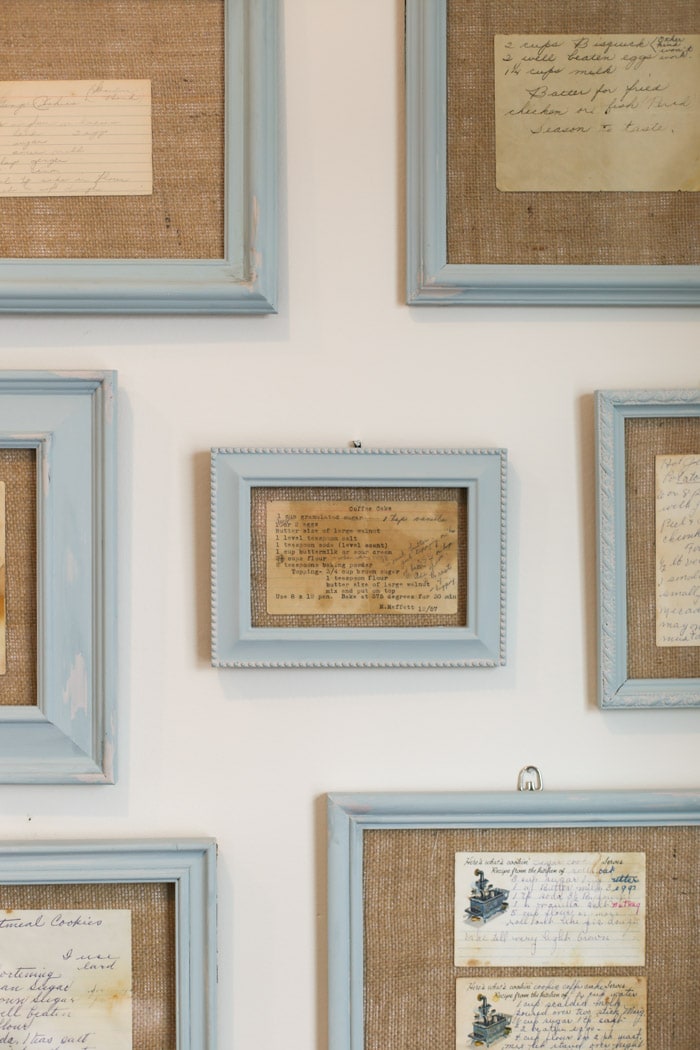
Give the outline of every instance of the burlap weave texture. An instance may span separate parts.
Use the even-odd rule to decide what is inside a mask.
[[[152,84],[153,196],[3,198],[0,213],[0,256],[7,258],[202,259],[223,258],[224,116],[224,0],[2,0],[0,7],[0,37],[3,42],[3,80],[151,79]]]
[[[0,448],[0,478],[6,485],[6,637],[7,672],[0,676],[0,705],[15,706],[37,704],[37,643],[36,638],[37,622],[36,475],[36,452],[30,448]]]
[[[648,986],[648,1050],[698,1050],[697,1034],[700,1021],[700,969],[697,934],[700,912],[697,872],[700,861],[700,827],[655,828],[621,827],[617,828],[372,830],[364,832],[365,1050],[455,1050],[455,983],[457,976],[484,977],[612,975],[647,976]],[[586,968],[549,970],[542,968],[455,968],[453,964],[454,936],[454,856],[456,852],[528,851],[532,852],[605,851],[645,851],[647,871],[646,965],[642,968]]]
[[[448,0],[447,45],[447,257],[450,264],[504,264],[697,265],[700,261],[700,193],[561,192],[498,192],[495,181],[495,138],[493,34],[700,33],[700,6],[696,0],[670,0],[661,7],[655,0],[535,0],[525,3],[508,0]]]
[[[278,487],[256,487],[251,490],[251,624],[256,627],[407,627],[464,626],[466,622],[467,578],[467,491],[455,488],[398,487],[382,487],[282,486]],[[430,614],[396,616],[388,614],[272,615],[267,612],[267,579],[266,566],[267,554],[266,509],[270,499],[319,501],[330,500],[385,502],[448,500],[458,504],[458,575],[457,612],[449,615]]]

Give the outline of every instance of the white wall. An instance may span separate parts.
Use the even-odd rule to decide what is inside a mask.
[[[116,368],[120,376],[120,781],[113,787],[3,787],[0,808],[0,836],[8,838],[212,835],[220,842],[220,1047],[224,1050],[321,1050],[325,1047],[323,794],[330,790],[512,789],[521,766],[538,763],[548,788],[697,788],[700,711],[599,711],[595,701],[595,580],[592,392],[597,388],[691,387],[700,384],[700,314],[694,309],[409,309],[403,304],[402,3],[398,0],[294,0],[285,4],[284,39],[282,292],[279,316],[264,318],[4,317],[0,324],[0,368]],[[215,671],[208,666],[208,448],[213,445],[345,446],[355,438],[370,446],[506,446],[510,452],[508,666],[495,670],[385,670]],[[475,748],[469,729],[474,712],[486,712],[503,733],[497,755]]]

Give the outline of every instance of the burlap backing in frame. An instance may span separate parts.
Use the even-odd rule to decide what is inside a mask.
[[[494,63],[493,34],[636,33],[700,33],[700,6],[696,0],[669,0],[661,8],[656,0],[558,0],[554,5],[546,0],[448,0],[447,57],[447,262],[453,264],[593,264],[690,265],[700,263],[700,193],[498,192],[495,183],[495,124],[493,94]]]
[[[627,567],[627,676],[634,679],[675,678],[700,677],[700,646],[657,647],[655,643],[656,620],[655,505],[655,455],[660,454],[698,454],[700,450],[700,417],[625,419],[625,486]]]
[[[256,487],[251,490],[251,624],[256,627],[411,627],[464,626],[466,622],[467,576],[467,491],[455,488],[392,487],[341,487],[319,486],[291,487]],[[416,616],[383,614],[339,615],[273,615],[267,613],[266,596],[267,587],[266,570],[267,547],[266,538],[266,505],[273,498],[279,500],[334,500],[385,502],[446,500],[458,503],[458,572],[457,612],[452,615],[422,614]]]
[[[172,883],[100,883],[32,885],[5,885],[0,888],[0,907],[4,909],[62,910],[75,909],[131,909],[132,965],[133,988],[132,997],[133,1050],[177,1050],[175,888]]]
[[[6,484],[6,644],[7,672],[0,677],[0,705],[35,705],[37,701],[37,649],[36,632],[37,628],[36,513],[36,452],[29,448],[0,448],[0,479]]]
[[[700,1009],[697,929],[700,922],[697,870],[700,863],[700,827],[657,828],[619,827],[614,828],[431,830],[371,830],[364,833],[365,1050],[455,1050],[455,977],[508,976],[619,975],[648,977],[648,1050],[697,1050]],[[453,964],[454,942],[454,853],[461,851],[605,851],[645,851],[647,871],[646,967],[638,968],[593,969],[455,968]]]
[[[224,0],[2,0],[0,7],[0,37],[3,42],[3,80],[151,79],[152,84],[153,196],[3,198],[0,213],[0,258],[222,259],[224,247]]]

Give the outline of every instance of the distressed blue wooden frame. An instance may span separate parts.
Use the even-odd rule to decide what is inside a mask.
[[[278,0],[224,0],[226,33],[224,258],[219,260],[0,259],[0,312],[206,314],[261,314],[275,311],[277,292],[277,100]]]
[[[364,1050],[364,936],[363,835],[369,829],[411,829],[500,828],[700,825],[700,792],[524,792],[504,793],[429,793],[329,794],[327,805],[328,839],[329,1050]]]
[[[505,662],[505,511],[506,453],[503,449],[452,450],[428,449],[267,449],[213,448],[211,452],[212,605],[212,665],[222,668],[265,667],[496,666]],[[341,486],[460,487],[468,490],[468,606],[466,627],[328,628],[263,628],[251,626],[250,539],[250,496],[253,486]]]
[[[596,392],[598,573],[599,645],[599,702],[601,707],[700,707],[700,678],[655,679],[630,679],[627,669],[627,584],[625,462],[625,420],[629,418],[700,417],[700,390],[622,390]]]
[[[0,885],[134,883],[156,882],[174,884],[176,903],[176,978],[177,1050],[216,1050],[216,843],[210,839],[172,839],[174,840],[0,843]]]
[[[37,704],[22,706],[0,705],[0,783],[112,783],[114,779],[116,723],[115,684],[116,599],[115,592],[116,437],[117,383],[115,372],[0,372],[0,448],[33,447],[36,455],[37,501]]]
[[[671,305],[700,303],[700,266],[511,265],[447,264],[447,78],[446,45],[448,28],[447,0],[406,0],[407,206],[407,301],[410,305],[547,304]]]

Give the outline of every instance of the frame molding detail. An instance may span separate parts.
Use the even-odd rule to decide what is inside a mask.
[[[626,423],[633,420],[668,421],[686,419],[700,420],[700,390],[621,390],[596,392],[598,572],[599,640],[599,701],[601,707],[690,707],[700,705],[700,677],[634,677],[630,675],[628,604],[628,516],[630,512],[627,490]]]
[[[37,504],[37,704],[0,707],[0,783],[113,783],[115,778],[114,759],[116,728],[115,677],[116,622],[115,551],[116,424],[117,381],[115,372],[0,372],[1,447],[36,449]]]
[[[275,311],[277,288],[277,226],[278,0],[222,0],[225,12],[225,62],[224,257],[220,259],[0,259],[0,312],[80,313],[227,314],[261,314]]]
[[[450,264],[447,260],[447,66],[448,0],[406,0],[407,205],[407,301],[409,305],[540,304],[660,305],[697,304],[700,299],[700,267],[691,265],[542,265]]]
[[[506,451],[502,449],[264,449],[214,448],[211,457],[212,599],[212,664],[218,667],[262,667],[497,666],[505,662]],[[461,489],[467,491],[466,562],[467,597],[465,626],[336,625],[314,622],[304,626],[279,616],[271,625],[255,626],[253,615],[251,512],[253,489],[272,487],[380,489],[428,488]]]
[[[216,843],[211,839],[175,839],[171,840],[8,843],[0,844],[0,887],[40,885],[101,884],[112,885],[122,883],[173,883],[175,891],[175,961],[177,1050],[216,1050]]]
[[[518,837],[518,829],[557,833],[555,829],[572,829],[574,840],[598,829],[668,829],[700,824],[700,794],[696,792],[521,792],[479,793],[377,793],[332,794],[327,797],[328,865],[329,1050],[362,1050],[366,1045],[365,1003],[372,1002],[372,981],[381,981],[385,974],[373,973],[365,948],[369,937],[382,940],[381,930],[366,925],[366,910],[386,924],[399,939],[392,921],[405,922],[407,908],[423,932],[440,926],[442,941],[427,944],[423,956],[427,985],[444,958],[452,959],[453,926],[444,922],[443,904],[430,903],[431,892],[422,882],[425,870],[407,892],[411,903],[400,906],[391,895],[412,874],[413,849],[440,856],[440,837],[443,832],[451,843],[454,832],[460,829]],[[381,858],[385,873],[388,853],[394,857],[396,869],[388,873],[385,885],[375,879],[366,885],[365,852]],[[420,984],[420,963],[413,959],[410,967],[403,956],[393,972],[391,988],[403,990],[402,977]],[[379,835],[396,830],[401,835],[396,838],[394,855],[388,839],[365,851],[365,834]],[[427,991],[422,1003],[406,998],[394,1016],[413,1010],[423,1017],[429,997]],[[440,1014],[453,1003],[455,970],[449,965],[449,987],[444,985],[444,1005],[436,1009]],[[376,1026],[388,1011],[375,1009],[372,1013],[373,1037],[377,1037]],[[412,840],[410,833],[426,830],[431,834]],[[395,953],[401,955],[396,939],[391,938]]]

